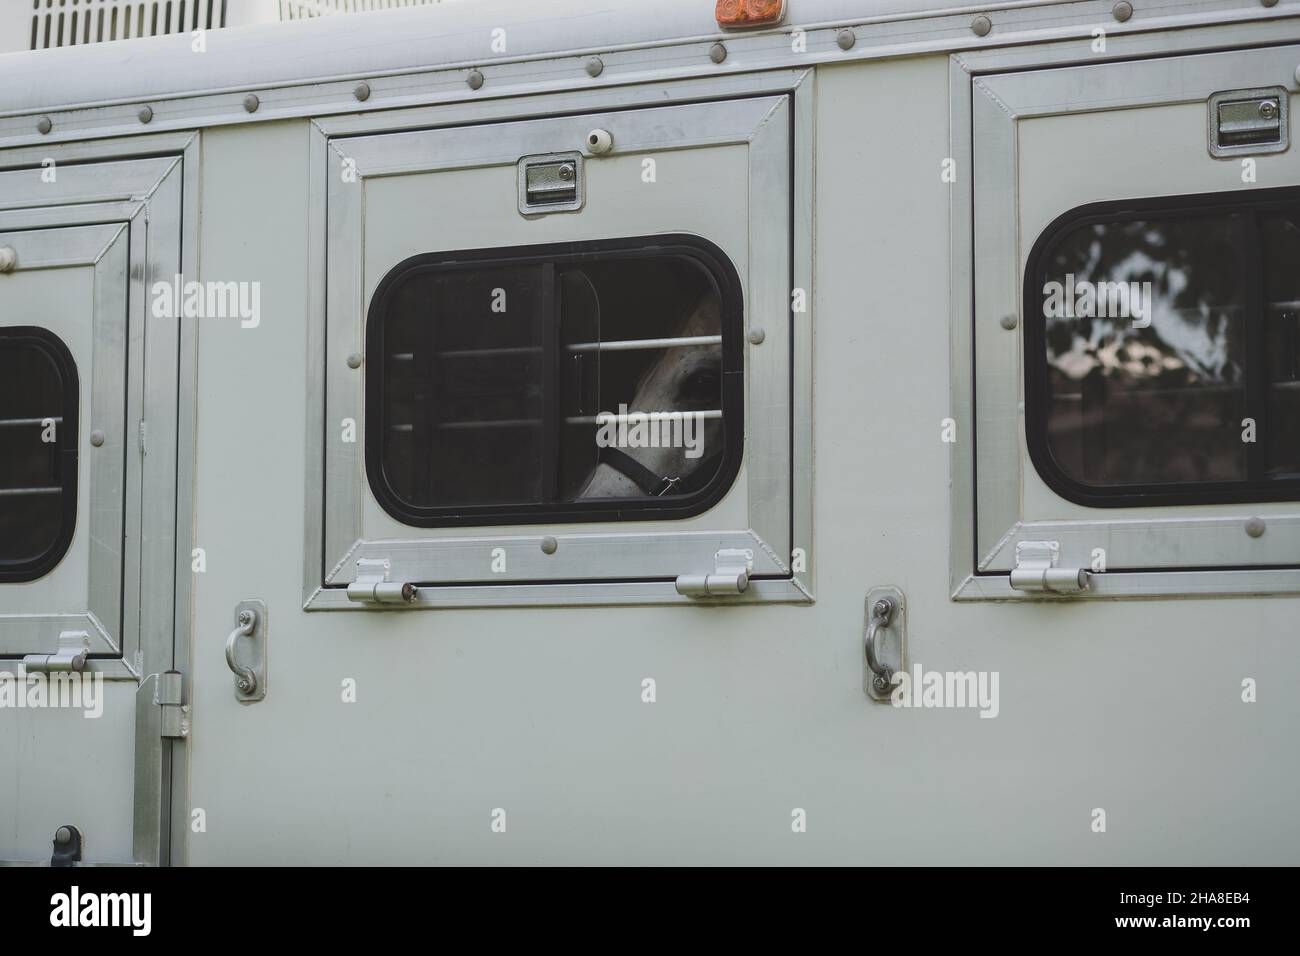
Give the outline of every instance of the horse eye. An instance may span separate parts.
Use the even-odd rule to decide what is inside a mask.
[[[707,367],[694,370],[685,378],[682,384],[680,397],[687,401],[701,401],[712,400],[716,401],[720,394],[720,377],[719,372],[716,368]]]

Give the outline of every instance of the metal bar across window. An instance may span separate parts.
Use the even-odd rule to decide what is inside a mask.
[[[590,342],[574,343],[567,346],[569,351],[584,352],[629,351],[681,347],[693,347],[722,345],[722,335],[668,337],[602,342]]]
[[[47,422],[51,422],[55,424],[62,424],[63,420],[62,416],[49,416],[45,418],[24,418],[0,419],[0,427],[44,426]]]
[[[722,418],[722,410],[679,410],[664,412],[629,412],[625,414],[608,413],[592,416],[580,416],[566,417],[565,423],[569,425],[591,425],[609,422],[632,422],[656,420],[671,420],[675,415],[683,418],[692,417],[702,420],[718,420]]]

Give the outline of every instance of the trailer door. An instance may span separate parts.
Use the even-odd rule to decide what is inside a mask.
[[[1300,158],[1294,140],[1295,70],[1300,48],[1290,46],[1011,73],[977,78],[972,106],[975,150],[976,574],[1007,581],[1008,572],[1049,566],[1092,572],[1091,593],[1196,593],[1293,590],[1300,540]]]
[[[0,173],[0,765],[0,861],[49,862],[56,848],[87,862],[160,862],[165,763],[155,698],[170,691],[173,646],[175,443],[177,331],[174,321],[149,319],[147,290],[152,279],[179,273],[180,160],[176,158],[18,169]]]

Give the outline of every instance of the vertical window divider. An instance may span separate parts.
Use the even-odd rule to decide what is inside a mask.
[[[1269,457],[1268,404],[1268,362],[1265,305],[1265,279],[1262,237],[1262,225],[1257,207],[1250,207],[1245,274],[1248,278],[1245,291],[1246,367],[1246,415],[1255,422],[1254,441],[1247,444],[1247,478],[1252,483],[1263,482]]]
[[[561,351],[561,316],[562,300],[559,271],[552,262],[543,262],[542,305],[540,318],[542,339],[542,438],[541,442],[542,464],[542,497],[545,502],[555,502],[559,499],[560,443],[562,437],[560,423],[560,397],[559,392]]]

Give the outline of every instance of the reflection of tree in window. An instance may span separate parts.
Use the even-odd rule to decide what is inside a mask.
[[[1089,485],[1231,480],[1246,477],[1246,453],[1240,432],[1246,406],[1245,375],[1247,342],[1244,312],[1252,267],[1246,260],[1250,219],[1241,215],[1216,215],[1083,224],[1062,236],[1039,262],[1042,281],[1085,283],[1137,283],[1142,298],[1128,316],[1047,317],[1045,329],[1050,397],[1048,440],[1054,459],[1068,474]]]

